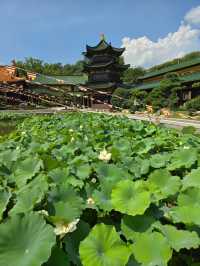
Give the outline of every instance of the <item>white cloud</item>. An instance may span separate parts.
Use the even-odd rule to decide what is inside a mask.
[[[196,24],[196,25],[200,24],[200,6],[199,6],[195,8],[192,8],[185,16],[185,18],[184,18],[187,23],[192,24]]]
[[[187,18],[187,22],[182,22],[180,26],[176,32],[170,33],[164,38],[160,38],[155,42],[145,36],[135,39],[131,39],[130,37],[126,37],[122,39],[122,46],[126,48],[126,49],[123,55],[126,63],[132,66],[138,66],[149,67],[153,65],[159,64],[172,59],[180,57],[192,51],[200,50],[200,29],[195,28],[189,24],[189,20]],[[185,21],[187,16],[191,11],[186,14]]]

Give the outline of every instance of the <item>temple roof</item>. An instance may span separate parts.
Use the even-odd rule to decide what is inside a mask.
[[[189,75],[186,75],[180,76],[180,80],[182,84],[191,82],[195,82],[200,81],[200,74],[198,71],[197,73],[193,73]],[[150,89],[153,89],[159,86],[160,85],[160,81],[154,81],[152,82],[148,82],[141,84],[135,85],[134,89],[135,88],[147,90]]]
[[[194,58],[196,59],[188,60],[188,61],[173,65],[171,66],[161,68],[163,69],[158,70],[150,71],[145,74],[145,75],[140,77],[141,80],[157,76],[165,74],[170,72],[174,72],[178,70],[179,70],[196,65],[200,64],[200,58]]]
[[[14,82],[12,83],[18,82],[23,80],[22,78],[16,77],[16,75],[14,67],[6,66],[0,66],[0,82],[6,82],[10,83]]]
[[[103,52],[107,50],[108,50],[114,53],[119,56],[124,52],[125,48],[116,48],[111,45],[111,43],[107,43],[103,38],[96,46],[92,46],[86,45],[86,48],[87,52],[83,54],[85,54],[85,55],[98,52]]]
[[[99,63],[90,64],[86,63],[85,62],[84,67],[89,68],[102,68],[110,66],[114,63],[114,60],[110,60],[109,62],[103,63],[105,62]]]
[[[65,75],[55,76],[53,76],[37,75],[36,79],[33,80],[35,81],[32,81],[33,84],[38,82],[39,83],[47,85],[72,85],[85,84],[85,83],[87,80],[87,76],[83,75],[63,76]]]
[[[129,68],[130,65],[124,65],[116,64],[114,60],[110,60],[109,62],[103,63],[104,62],[100,63],[96,63],[92,64],[85,63],[84,66],[85,69],[95,69],[108,68],[110,66],[116,67],[115,68],[120,70],[123,71]]]

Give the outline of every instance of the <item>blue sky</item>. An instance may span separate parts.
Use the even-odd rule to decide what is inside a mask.
[[[127,62],[133,65],[138,65],[149,66],[160,61],[154,59],[159,44],[159,40],[166,40],[169,33],[173,34],[179,32],[181,23],[188,12],[193,8],[197,8],[200,4],[200,0],[56,0],[0,0],[0,23],[1,27],[0,40],[0,63],[8,64],[13,58],[18,59],[22,59],[30,56],[42,59],[48,62],[53,62],[72,63],[81,58],[81,53],[85,48],[86,42],[90,45],[96,45],[99,39],[100,33],[104,33],[108,41],[112,42],[114,46],[126,46],[128,51],[125,56]],[[199,40],[199,27],[198,23],[191,23],[191,19],[184,22],[188,36],[190,42],[192,37],[192,43],[187,48],[180,46],[180,52],[176,46],[177,52],[171,52],[160,59],[164,61],[178,55],[181,55],[189,51],[198,49],[197,40]],[[144,54],[144,60],[141,60],[140,49]],[[149,47],[154,45],[153,53]],[[182,36],[186,34],[182,31]],[[162,55],[164,49],[162,46]],[[144,42],[147,47],[144,47]]]

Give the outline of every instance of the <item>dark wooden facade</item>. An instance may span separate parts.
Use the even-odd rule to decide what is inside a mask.
[[[122,82],[121,78],[123,73],[130,65],[125,65],[120,63],[120,56],[124,53],[125,48],[116,48],[111,45],[111,43],[107,43],[103,35],[100,42],[96,46],[92,46],[86,45],[86,51],[82,54],[85,56],[84,71],[88,76],[88,81],[85,85],[94,91],[90,93],[94,99],[98,99],[98,101],[106,102],[110,102],[111,95],[112,93]],[[97,91],[104,91],[110,94],[110,96],[100,95]],[[94,104],[97,104],[97,102],[94,100]]]

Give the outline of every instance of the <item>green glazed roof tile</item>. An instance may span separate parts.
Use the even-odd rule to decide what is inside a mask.
[[[142,79],[143,79],[152,77],[164,74],[166,73],[175,71],[180,69],[185,68],[198,64],[200,64],[200,58],[195,58],[195,59],[184,62],[170,66],[164,68],[160,70],[148,72],[143,76],[139,78]]]
[[[196,72],[198,73],[189,74],[191,75],[180,76],[180,79],[182,82],[183,83],[198,81],[200,81],[200,72]],[[152,89],[158,87],[160,85],[160,81],[154,81],[156,82],[151,82],[145,83],[135,86],[135,88],[142,89]]]
[[[85,84],[86,80],[87,82],[87,77],[86,75],[68,76],[53,76],[37,75],[36,79],[31,82],[33,83],[37,83],[37,82],[42,84],[49,85],[72,85]]]

